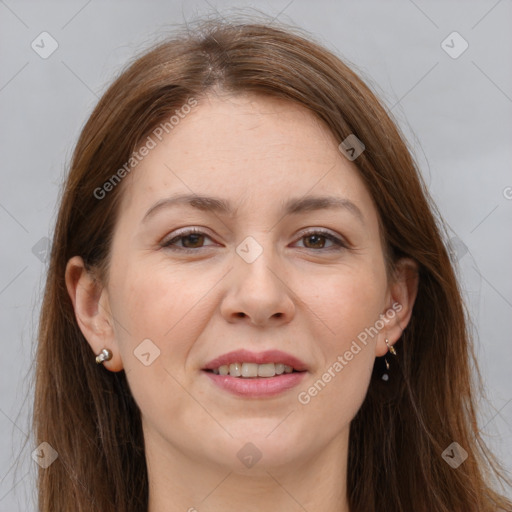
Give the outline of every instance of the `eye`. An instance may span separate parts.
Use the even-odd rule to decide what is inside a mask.
[[[319,229],[303,234],[300,240],[305,240],[309,246],[304,247],[307,249],[316,249],[331,250],[337,248],[347,248],[347,245],[340,239],[328,231],[324,230],[317,230]],[[325,248],[325,240],[330,241],[333,245],[329,247]]]
[[[205,239],[210,237],[196,228],[190,228],[179,233],[171,239],[161,244],[161,246],[173,250],[188,252],[197,252],[197,249],[201,249]],[[175,244],[179,241],[183,242],[181,246]]]

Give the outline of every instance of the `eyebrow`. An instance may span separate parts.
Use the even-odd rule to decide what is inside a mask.
[[[180,205],[195,208],[202,211],[213,212],[231,216],[235,216],[238,210],[228,201],[224,199],[194,194],[182,194],[160,200],[148,209],[141,222],[144,223],[159,210]],[[360,209],[351,201],[345,198],[329,196],[307,196],[303,197],[290,199],[284,203],[283,208],[284,215],[295,215],[311,211],[316,211],[324,209],[334,210],[335,209],[349,211],[364,224],[364,217]]]

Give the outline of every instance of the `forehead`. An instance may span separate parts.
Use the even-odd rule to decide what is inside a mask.
[[[342,156],[338,149],[338,143],[333,135],[312,112],[296,104],[279,99],[248,94],[235,96],[215,95],[204,98],[166,134],[156,144],[130,174],[125,187],[121,208],[125,212],[136,212],[139,217],[156,201],[174,193],[223,196],[248,206],[261,206],[264,201],[274,202],[285,195],[295,196],[309,193],[337,193],[363,203],[362,207],[372,207],[371,202],[354,164]]]

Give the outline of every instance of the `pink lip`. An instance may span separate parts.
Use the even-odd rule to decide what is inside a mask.
[[[233,363],[245,363],[243,362],[260,364],[271,363],[281,363],[292,367],[294,370],[301,371],[307,370],[307,367],[305,363],[299,359],[287,353],[277,350],[270,350],[258,353],[247,351],[249,350],[237,350],[222,355],[210,361],[204,366],[203,370],[212,370],[221,366]],[[265,378],[267,381],[275,378]],[[289,376],[294,374],[285,374]],[[235,377],[234,379],[241,380]]]
[[[307,372],[296,372],[278,375],[274,377],[260,378],[250,378],[232,377],[228,375],[220,375],[205,371],[204,373],[218,386],[238,396],[249,398],[269,397],[274,396],[298,385]]]

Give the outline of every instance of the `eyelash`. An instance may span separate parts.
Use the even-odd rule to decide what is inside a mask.
[[[174,251],[185,253],[196,253],[204,247],[194,248],[186,248],[177,246],[172,247],[173,243],[181,239],[193,234],[205,235],[206,237],[211,238],[205,233],[195,228],[190,228],[178,233],[178,235],[160,245],[164,248]],[[335,247],[314,249],[305,248],[316,252],[321,251],[326,251],[348,249],[348,245],[328,231],[321,229],[316,229],[316,230],[305,233],[298,240],[314,235],[319,235],[327,239],[333,243]]]

